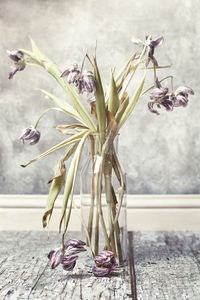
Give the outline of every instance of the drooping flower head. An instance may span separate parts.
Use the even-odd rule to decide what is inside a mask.
[[[151,60],[152,64],[153,62],[153,65],[158,66],[158,63],[156,59],[155,58],[154,54],[155,48],[162,44],[165,38],[161,37],[155,40],[154,39],[153,41],[151,36],[147,36],[145,42],[144,42],[141,40],[134,37],[130,40],[135,44],[140,45],[146,45],[148,49],[147,51],[147,55],[148,57],[146,63],[146,65],[147,67]]]
[[[154,101],[148,103],[148,107],[151,112],[156,114],[159,115],[159,113],[155,108],[154,110],[154,105],[156,105],[160,109],[162,105],[167,111],[172,111],[174,107],[180,107],[180,106],[184,107],[186,106],[188,102],[188,98],[189,94],[194,95],[194,91],[191,88],[183,86],[178,88],[173,94],[173,92],[169,93],[167,88],[161,87],[160,82],[157,88],[152,89],[152,90],[150,94],[150,99]]]
[[[58,248],[54,249],[49,252],[48,257],[51,261],[51,267],[52,269],[56,268],[59,264],[62,264],[63,269],[67,271],[71,271],[75,266],[76,265],[76,261],[78,258],[79,257],[75,254],[86,251],[85,247],[84,249],[85,244],[83,241],[75,239],[70,239],[65,243],[64,248]]]
[[[67,80],[69,84],[77,84],[78,79],[79,81],[80,75],[80,71],[78,69],[78,64],[73,64],[70,68],[65,70],[61,75],[60,77],[64,77],[67,76]]]
[[[100,254],[96,256],[94,260],[97,266],[93,267],[92,271],[95,276],[100,277],[108,275],[112,270],[118,266],[116,262],[116,260],[114,256],[113,252],[112,252],[108,250],[105,250],[100,253]]]
[[[25,66],[26,66],[24,58],[24,54],[23,52],[19,50],[15,50],[11,51],[7,50],[7,52],[10,58],[14,63],[15,67],[9,74],[8,79],[12,79],[15,74],[19,71],[20,71],[24,70]]]
[[[87,71],[85,70],[82,75],[82,80],[84,88],[84,92],[85,91],[89,93],[93,93],[91,92],[95,93],[96,91],[96,80],[93,74],[93,72],[89,71]]]
[[[40,137],[40,132],[32,126],[28,128],[27,128],[24,130],[19,138],[24,144],[26,141],[29,142],[30,145],[34,145],[35,144],[39,141]]]
[[[61,75],[60,77],[64,77],[67,76],[67,80],[69,84],[74,84],[78,89],[79,94],[83,94],[84,92],[91,93],[95,93],[96,91],[96,81],[92,71],[89,71],[85,70],[82,74],[80,70],[78,70],[78,66],[77,64],[73,64],[70,68],[65,70]]]

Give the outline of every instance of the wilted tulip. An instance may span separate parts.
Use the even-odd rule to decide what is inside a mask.
[[[76,264],[76,260],[78,259],[78,256],[73,254],[77,254],[87,250],[82,246],[85,246],[85,243],[83,241],[75,239],[70,239],[65,243],[64,248],[58,248],[54,249],[49,252],[48,257],[51,261],[51,268],[53,269],[59,265],[60,264],[62,264],[64,270],[69,271],[70,271],[74,268]]]
[[[176,93],[168,93],[168,88],[164,88],[160,86],[160,88],[155,88],[151,91],[150,98],[151,99],[155,101],[153,101],[148,103],[148,107],[151,112],[156,114],[159,115],[158,111],[154,109],[154,105],[158,105],[157,106],[159,109],[162,105],[168,111],[172,111],[174,107],[180,107],[180,106],[184,107],[186,106],[188,102],[188,98],[189,94],[194,95],[194,91],[191,88],[182,86],[178,88],[175,92]]]
[[[167,94],[168,90],[168,88],[164,88],[162,87],[160,88],[155,88],[151,91],[150,98],[151,99],[158,99],[162,98]]]
[[[84,92],[85,91],[89,93],[96,92],[96,80],[92,72],[90,71],[84,71],[82,75],[82,79],[84,88]]]
[[[78,64],[73,64],[70,68],[65,70],[61,75],[60,77],[64,77],[67,76],[67,80],[69,84],[77,84],[77,82],[79,79],[80,75],[80,71],[78,69]]]
[[[118,266],[116,262],[116,260],[114,256],[113,252],[106,250],[105,250],[100,253],[100,254],[96,256],[94,260],[97,266],[93,267],[92,271],[95,276],[100,277],[108,275],[112,270]]]
[[[39,141],[40,137],[40,132],[32,126],[30,127],[25,129],[22,134],[19,138],[24,144],[27,141],[29,141],[29,144],[32,145],[36,144]]]
[[[18,50],[10,51],[8,50],[7,52],[9,56],[14,63],[15,67],[16,66],[14,70],[9,73],[8,79],[12,79],[15,74],[19,71],[20,71],[24,70],[26,63],[25,65],[24,54],[23,52]]]

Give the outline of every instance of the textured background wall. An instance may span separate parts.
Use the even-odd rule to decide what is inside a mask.
[[[156,37],[165,36],[165,43],[157,50],[157,57],[162,64],[173,63],[173,68],[160,74],[171,74],[175,75],[175,86],[186,85],[193,87],[195,93],[186,109],[179,108],[170,113],[165,111],[159,116],[151,114],[147,108],[148,96],[141,99],[131,117],[121,132],[119,153],[127,173],[129,193],[147,194],[172,193],[199,193],[200,189],[200,163],[199,159],[200,145],[200,126],[199,117],[200,105],[198,97],[199,93],[200,29],[200,9],[199,0],[171,0],[165,1],[155,0],[125,1],[117,0],[105,1],[59,0],[55,1],[51,0],[0,0],[0,34],[1,38],[0,49],[1,64],[0,81],[0,192],[5,193],[45,193],[49,190],[46,183],[53,173],[52,169],[59,157],[58,153],[30,166],[26,169],[22,169],[19,165],[27,161],[56,143],[62,140],[63,136],[55,131],[54,125],[72,121],[57,112],[51,112],[41,121],[39,129],[42,133],[41,142],[36,146],[22,145],[18,140],[21,130],[33,123],[39,114],[52,103],[42,97],[36,88],[43,88],[59,96],[65,97],[60,87],[42,70],[35,68],[27,68],[24,72],[20,72],[12,81],[7,80],[10,62],[6,54],[6,49],[29,48],[28,36],[31,35],[45,53],[50,57],[63,69],[75,62],[81,62],[85,51],[92,53],[96,40],[98,40],[98,55],[100,68],[105,80],[108,79],[111,66],[121,66],[134,49],[134,45],[129,41],[133,35],[142,39],[149,33]]]

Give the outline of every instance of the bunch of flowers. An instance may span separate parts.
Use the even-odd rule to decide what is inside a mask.
[[[153,40],[149,34],[144,41],[133,38],[132,42],[139,47],[130,57],[119,72],[112,71],[108,90],[104,89],[96,58],[96,50],[93,60],[86,54],[80,69],[76,63],[62,72],[39,48],[31,38],[32,51],[21,49],[14,51],[8,51],[9,56],[14,63],[14,69],[9,74],[9,80],[19,71],[23,70],[28,66],[40,66],[53,76],[69,97],[73,106],[49,92],[41,89],[42,94],[57,106],[45,110],[39,117],[35,124],[25,129],[19,139],[23,142],[29,142],[32,146],[40,140],[40,133],[37,128],[40,120],[44,114],[51,110],[58,110],[73,117],[79,123],[59,125],[55,128],[64,134],[71,136],[21,166],[25,167],[59,149],[65,149],[55,169],[55,174],[49,181],[51,185],[43,219],[43,226],[46,227],[51,217],[57,197],[64,186],[63,202],[59,230],[63,230],[62,249],[56,249],[50,252],[49,257],[51,259],[53,268],[60,263],[68,270],[74,267],[77,258],[76,253],[83,251],[83,245],[76,241],[72,246],[72,241],[65,244],[64,238],[69,222],[72,208],[74,204],[73,198],[74,188],[81,156],[86,140],[90,138],[92,157],[94,164],[98,162],[98,170],[93,173],[92,192],[95,198],[99,223],[95,229],[95,241],[97,241],[94,254],[96,265],[94,269],[94,274],[107,274],[116,266],[115,257],[121,262],[123,261],[120,240],[119,216],[125,193],[125,184],[121,166],[113,145],[114,139],[133,111],[139,99],[146,93],[150,91],[150,100],[146,105],[152,113],[159,115],[158,109],[165,108],[168,112],[178,107],[185,107],[188,103],[188,96],[195,94],[191,88],[183,86],[173,90],[173,77],[158,78],[157,72],[161,69],[170,67],[160,65],[155,57],[155,49],[163,43],[163,37]],[[88,224],[84,224],[87,237],[87,244],[91,247],[92,229],[92,224],[94,220],[94,205],[91,201],[91,207]],[[109,229],[105,226],[105,218],[102,208],[101,196],[103,178],[105,182],[105,192],[108,209]],[[135,75],[139,69],[142,73],[140,81],[132,95],[128,94],[127,89],[135,77]],[[97,256],[99,252],[98,237],[100,231],[103,232],[105,243],[104,248],[108,252],[102,252]],[[144,85],[147,72],[153,70],[153,85],[144,90]],[[113,188],[111,179],[112,173],[116,174],[119,185],[117,197]],[[83,70],[86,58],[91,65],[92,70]],[[84,92],[88,95],[88,103],[84,104],[81,97]],[[73,155],[67,174],[65,165],[67,160]],[[162,86],[167,79],[171,79],[171,87]],[[108,149],[114,149],[110,153]]]

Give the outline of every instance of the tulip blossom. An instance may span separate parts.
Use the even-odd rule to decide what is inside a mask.
[[[114,256],[113,252],[106,250],[105,250],[100,253],[100,254],[96,256],[94,260],[95,260],[96,265],[97,266],[93,267],[92,271],[95,276],[100,277],[108,275],[112,270],[118,266],[116,262],[116,260]]]
[[[39,141],[40,137],[40,132],[32,126],[28,128],[27,128],[24,130],[19,138],[24,144],[27,140],[28,141],[30,145],[34,145],[35,144]]]
[[[9,73],[8,79],[12,79],[15,74],[19,71],[20,71],[24,70],[26,63],[25,65],[24,54],[23,52],[18,50],[10,51],[8,50],[7,52],[10,58],[14,63],[15,67],[14,70]]]
[[[65,70],[61,75],[60,77],[64,77],[67,76],[67,80],[69,84],[74,84],[78,89],[79,94],[83,94],[84,92],[91,93],[96,92],[96,81],[94,76],[92,72],[90,71],[86,71],[86,70],[81,74],[80,70],[78,70],[78,66],[77,64],[73,64],[70,68]]]
[[[82,75],[82,80],[84,88],[84,92],[85,91],[89,93],[96,92],[96,81],[94,76],[92,72],[90,71],[84,71]]]
[[[154,109],[154,105],[157,105],[158,108],[161,108],[162,105],[168,111],[172,111],[174,107],[181,107],[179,106],[185,107],[188,103],[188,98],[189,94],[194,95],[194,91],[191,88],[182,86],[178,88],[175,92],[168,93],[168,88],[164,88],[160,86],[160,88],[155,88],[151,91],[150,98],[150,99],[155,101],[153,101],[148,103],[148,107],[151,112],[156,114],[159,115],[158,111]]]
[[[74,268],[76,264],[76,260],[78,259],[78,256],[74,254],[76,254],[86,251],[85,247],[84,249],[85,243],[80,240],[74,239],[70,239],[64,244],[64,248],[58,248],[54,249],[49,252],[48,257],[51,261],[51,267],[52,269],[56,268],[59,264],[62,264],[64,270],[69,271],[70,271]]]

